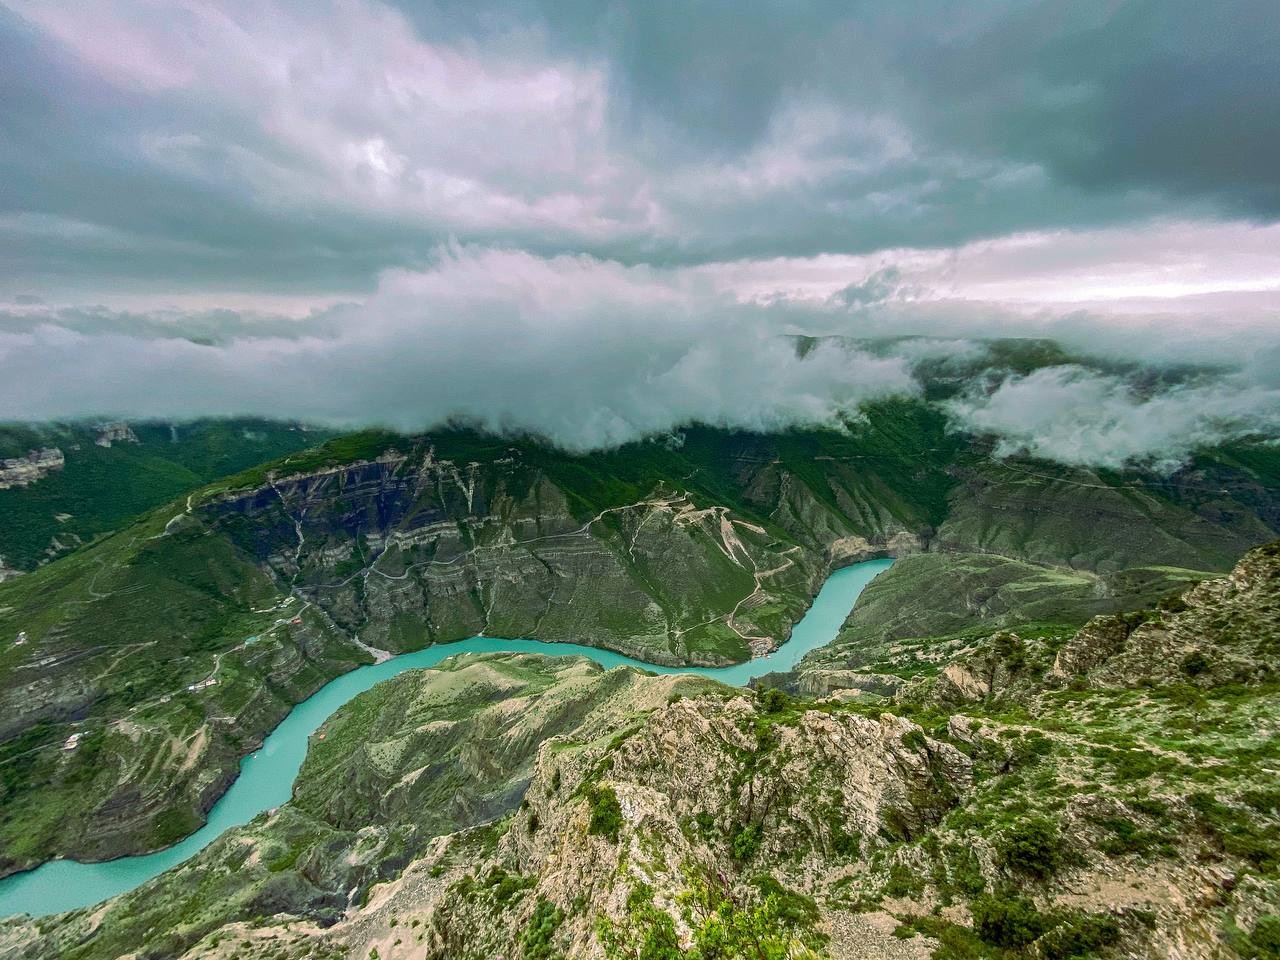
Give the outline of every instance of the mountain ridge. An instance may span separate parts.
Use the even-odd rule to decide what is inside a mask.
[[[0,757],[0,864],[7,873],[58,854],[95,859],[156,848],[193,830],[248,753],[294,704],[327,680],[373,657],[479,633],[584,641],[659,662],[731,662],[780,644],[831,566],[875,556],[956,550],[999,552],[1105,574],[1154,560],[1213,572],[1255,542],[1270,538],[1276,498],[1267,476],[1211,451],[1188,470],[1203,482],[1063,471],[1045,478],[990,461],[986,452],[950,435],[941,416],[923,403],[872,406],[846,430],[757,435],[691,428],[681,444],[648,442],[597,455],[569,455],[534,444],[455,431],[420,440],[387,434],[355,435],[214,484],[96,544],[0,588],[0,631],[28,640],[0,651],[0,693],[8,723]],[[1262,451],[1252,462],[1272,470],[1280,457]],[[153,758],[142,777],[130,774],[139,756]],[[1202,517],[1211,486],[1215,520]],[[62,748],[73,733],[85,734],[71,752]]]

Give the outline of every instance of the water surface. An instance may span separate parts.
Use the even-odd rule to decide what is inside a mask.
[[[184,840],[162,851],[99,863],[54,860],[35,869],[0,880],[0,917],[20,913],[43,915],[88,906],[130,890],[192,857],[226,830],[250,822],[256,815],[288,801],[311,735],[338,708],[363,691],[406,670],[430,667],[451,656],[463,653],[527,652],[553,656],[582,655],[608,668],[626,664],[659,674],[696,674],[739,686],[768,672],[791,670],[804,654],[833,640],[863,588],[893,562],[887,559],[864,562],[832,572],[786,644],[768,656],[725,667],[670,667],[653,665],[618,653],[572,643],[551,643],[532,640],[477,637],[431,647],[354,670],[331,681],[305,701],[298,704],[265,740],[262,747],[242,761],[239,776],[209,813],[207,824]]]

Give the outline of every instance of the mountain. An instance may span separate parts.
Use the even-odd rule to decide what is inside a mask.
[[[137,518],[141,514],[213,480],[312,445],[332,436],[332,432],[269,421],[247,420],[207,420],[185,423],[75,423],[38,425],[0,424],[0,579],[33,569]]]
[[[602,669],[580,659],[517,655],[467,656],[379,685],[346,705],[317,732],[290,802],[227,834],[187,864],[99,908],[0,925],[0,955],[7,957],[335,958],[828,956],[834,958],[1274,957],[1280,925],[1280,799],[1274,784],[1280,630],[1279,543],[1252,551],[1225,577],[1206,580],[1152,609],[1095,618],[1063,638],[998,629],[888,700],[847,694],[816,700],[794,699],[776,690],[746,694],[705,681]]]
[[[55,856],[96,859],[159,848],[193,831],[248,754],[294,705],[328,680],[370,659],[480,633],[582,642],[627,652],[653,663],[727,663],[777,647],[833,567],[869,557],[967,554],[1016,561],[1013,577],[1042,577],[1064,587],[1053,616],[1068,624],[1226,568],[1249,547],[1273,538],[1280,527],[1280,451],[1263,443],[1207,452],[1174,476],[1100,472],[992,459],[984,442],[954,434],[934,406],[902,401],[869,407],[845,429],[745,435],[706,427],[589,456],[568,454],[539,443],[447,429],[422,438],[370,432],[343,437],[209,485],[86,547],[0,588],[0,868],[9,873]],[[1043,603],[1025,615],[1047,617]]]

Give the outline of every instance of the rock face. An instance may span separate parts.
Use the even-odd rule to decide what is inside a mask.
[[[139,439],[127,422],[117,421],[101,424],[98,429],[98,435],[94,442],[99,447],[108,448],[112,447],[113,443],[139,443]]]
[[[1165,682],[1184,678],[1200,686],[1271,681],[1276,677],[1280,647],[1280,546],[1274,544],[1249,552],[1226,578],[1209,580],[1140,617],[1126,616],[1095,618],[1057,654],[1051,676],[1060,680],[1079,678],[1093,686],[1130,686],[1142,682]]]
[[[64,454],[58,447],[49,447],[31,451],[26,457],[7,458],[0,459],[0,490],[27,486],[36,482],[51,472],[63,469],[65,462]]]
[[[583,514],[570,508],[571,490],[557,484],[518,448],[483,463],[445,459],[430,444],[411,456],[393,452],[371,461],[275,479],[256,489],[217,498],[200,508],[199,515],[215,530],[244,541],[274,576],[322,608],[340,626],[373,647],[401,651],[478,634],[592,642],[661,663],[727,663],[777,646],[826,572],[826,567],[755,522],[658,485],[650,495]]]

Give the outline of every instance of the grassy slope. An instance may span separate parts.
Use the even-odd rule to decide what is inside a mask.
[[[835,641],[804,658],[797,672],[814,674],[833,669],[913,676],[946,658],[946,651],[998,628],[1075,628],[1097,614],[1144,607],[1214,574],[1172,567],[1135,567],[1115,574],[1101,575],[1040,565],[990,554],[921,554],[900,559],[865,589]]]
[[[241,551],[192,524],[154,540],[171,512],[162,511],[103,541],[3,586],[0,592],[0,686],[3,690],[5,739],[0,744],[0,864],[45,859],[53,849],[75,849],[87,855],[108,856],[133,846],[160,847],[197,827],[203,793],[197,768],[178,781],[187,790],[155,795],[151,763],[179,764],[202,730],[212,730],[208,751],[225,759],[245,752],[297,701],[337,673],[354,666],[354,650],[335,643],[318,623],[274,625],[286,612],[272,608],[279,598],[275,585]],[[101,836],[85,819],[86,811],[120,791],[128,783],[139,822],[126,817],[116,836]],[[219,683],[195,695],[183,688],[211,675],[216,665]],[[88,734],[77,750],[65,753],[58,747],[74,731]],[[21,629],[33,639],[21,647],[7,641]],[[238,717],[240,725],[210,724],[211,717]],[[124,724],[82,723],[91,717],[124,720]],[[253,636],[261,640],[237,650]]]
[[[132,426],[140,443],[116,442],[109,448],[96,446],[97,428],[81,425],[21,426],[0,424],[0,456],[19,456],[36,447],[56,446],[63,450],[67,465],[26,487],[0,490],[0,554],[10,566],[27,570],[47,558],[46,552],[55,536],[68,547],[127,524],[146,511],[219,477],[318,442],[326,432],[304,432],[292,425],[256,420],[215,420],[180,425],[140,424]],[[58,521],[56,514],[70,515],[70,519]]]

